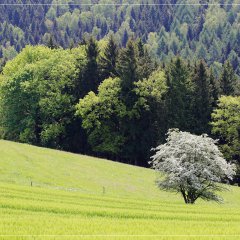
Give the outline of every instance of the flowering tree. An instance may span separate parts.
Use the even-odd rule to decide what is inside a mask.
[[[227,178],[231,179],[235,173],[235,166],[226,162],[218,148],[215,144],[217,142],[206,135],[197,136],[186,132],[182,132],[176,129],[171,129],[168,133],[167,143],[159,146],[155,149],[156,153],[152,158],[151,163],[154,169],[163,174],[157,181],[159,188],[169,191],[177,192],[181,194],[186,204],[192,204],[199,198],[206,200],[222,201],[222,199],[216,195],[216,191],[219,191],[225,189],[222,185],[218,184],[223,178]]]

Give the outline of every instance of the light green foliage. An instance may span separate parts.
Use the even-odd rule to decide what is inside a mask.
[[[7,63],[3,70],[3,73],[0,85],[1,92],[1,109],[0,107],[1,115],[1,123],[3,127],[3,137],[21,141],[32,142],[36,141],[34,134],[34,117],[36,112],[38,97],[38,91],[36,87],[36,82],[34,79],[34,72],[36,72],[37,65],[42,59],[50,57],[50,50],[44,47],[28,47],[13,60]]]
[[[155,173],[151,170],[103,160],[95,158],[8,142],[0,140],[0,149],[1,155],[0,162],[1,166],[0,185],[1,192],[0,197],[0,231],[3,239],[7,238],[2,235],[43,235],[41,236],[28,236],[29,239],[52,239],[60,237],[52,235],[62,235],[61,238],[68,239],[122,239],[130,239],[183,240],[187,239],[196,240],[200,239],[207,240],[215,239],[226,240],[230,238],[234,240],[239,239],[240,203],[240,192],[238,187],[231,187],[231,191],[224,193],[225,204],[206,203],[199,201],[195,206],[185,206],[181,199],[172,194],[159,191],[154,185]],[[26,239],[26,236],[11,237],[11,239]],[[98,235],[100,236],[77,236],[75,235]],[[120,235],[106,237],[101,235]],[[29,187],[32,180],[34,187]],[[105,186],[105,193],[103,196],[103,186]],[[138,237],[130,235],[144,235]]]
[[[51,49],[41,46],[34,47],[28,46],[13,60],[7,63],[3,70],[3,74],[1,77],[0,90],[1,99],[0,104],[2,131],[2,137],[18,141],[50,146],[59,147],[58,138],[64,136],[66,126],[71,123],[75,110],[75,104],[77,100],[74,94],[76,87],[76,76],[81,70],[80,66],[85,64],[84,54],[81,49],[66,50],[60,49]],[[77,70],[77,63],[79,66]]]
[[[119,127],[122,118],[127,115],[126,107],[123,102],[120,98],[121,86],[121,80],[118,78],[108,78],[101,83],[98,89],[98,94],[91,92],[87,94],[84,98],[80,100],[79,104],[77,106],[77,115],[81,116],[82,120],[82,126],[89,131],[89,141],[95,151],[115,153],[119,152],[121,147],[124,142],[124,137],[121,132],[118,131]]]
[[[73,113],[75,109],[74,104],[76,100],[72,94],[75,89],[75,84],[74,80],[76,77],[77,70],[76,69],[76,60],[74,56],[69,51],[55,50],[55,53],[51,55],[49,59],[41,62],[38,66],[38,70],[36,76],[36,80],[39,82],[40,94],[39,106],[41,115],[43,122],[41,125],[42,130],[41,133],[41,141],[43,145],[52,145],[58,147],[56,142],[59,136],[65,133],[64,132],[66,125],[70,123],[72,119]]]
[[[216,136],[220,138],[221,148],[227,159],[231,160],[235,160],[239,159],[240,155],[240,131],[239,126],[240,128],[240,97],[222,96],[219,100],[218,106],[214,111],[212,115],[212,131]]]
[[[86,95],[78,104],[76,114],[82,118],[82,126],[88,131],[88,140],[95,152],[104,152],[112,154],[117,154],[121,153],[123,146],[129,138],[128,130],[133,130],[130,125],[128,128],[129,120],[133,117],[140,119],[142,109],[150,110],[150,106],[154,103],[160,104],[164,93],[166,92],[166,80],[164,72],[160,70],[156,70],[149,78],[137,82],[133,82],[133,91],[136,96],[136,100],[130,108],[128,108],[122,97],[122,80],[119,78],[109,78],[103,81],[98,88],[98,94],[91,92]]]
[[[136,88],[135,89],[136,94],[139,96],[138,101],[137,103],[141,106],[143,106],[147,109],[149,109],[149,105],[152,101],[160,103],[162,100],[163,94],[166,93],[167,89],[166,82],[166,77],[164,72],[160,69],[153,72],[148,79],[144,79],[139,81],[135,83]]]

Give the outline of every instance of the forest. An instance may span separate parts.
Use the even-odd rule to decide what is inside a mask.
[[[146,167],[152,154],[151,149],[164,142],[167,131],[171,128],[176,128],[196,134],[207,134],[219,140],[220,147],[226,159],[239,165],[240,159],[240,113],[240,81],[230,61],[225,61],[218,77],[214,72],[213,67],[209,67],[203,59],[193,62],[184,59],[179,56],[172,58],[169,63],[165,62],[159,64],[151,55],[141,39],[129,39],[125,48],[118,45],[113,35],[107,40],[98,41],[91,37],[82,42],[78,47],[65,49],[58,47],[50,41],[47,46],[27,46],[12,60],[7,62],[3,68],[0,84],[0,135],[3,139],[102,157],[117,161]],[[234,181],[239,182],[238,174]]]
[[[189,0],[117,0],[113,2],[110,0],[43,0],[2,0],[0,11],[0,45],[1,43],[0,56],[2,57],[1,64],[3,66],[7,60],[11,59],[27,45],[47,44],[52,39],[55,44],[64,48],[75,47],[86,38],[92,36],[98,40],[106,38],[113,34],[119,45],[125,47],[128,40],[132,38],[136,39],[140,37],[146,45],[151,55],[155,57],[159,62],[169,62],[174,56],[181,55],[185,60],[196,61],[199,59],[204,59],[208,66],[212,66],[214,73],[219,77],[223,63],[227,60],[231,63],[236,73],[240,76],[240,70],[239,66],[240,58],[240,30],[239,26],[240,18],[239,14],[240,8],[238,0],[195,0],[191,1],[192,5],[186,5]]]

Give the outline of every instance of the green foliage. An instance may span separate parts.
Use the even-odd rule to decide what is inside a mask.
[[[137,64],[138,50],[136,45],[133,40],[129,40],[127,44],[126,48],[123,48],[120,53],[120,55],[118,61],[117,70],[121,79],[122,79],[122,84],[123,90],[125,94],[131,94],[131,90],[132,90],[134,86],[133,83],[138,80],[137,75]]]
[[[233,96],[239,94],[240,86],[240,81],[235,74],[235,73],[229,61],[228,61],[223,65],[223,69],[220,80],[221,88],[221,93],[224,95],[231,95]]]
[[[240,107],[240,97],[222,96],[219,100],[218,106],[214,111],[212,115],[212,133],[219,137],[220,141],[220,146],[225,156],[229,160],[236,160],[240,165],[240,113],[239,115]]]
[[[160,2],[156,0],[148,0],[148,2],[136,1],[134,6],[132,0],[116,1],[114,6],[110,0],[91,0],[85,1],[80,6],[78,1],[74,0],[69,0],[63,1],[64,5],[56,5],[60,1],[48,0],[44,3],[50,5],[23,5],[19,6],[11,5],[15,0],[1,0],[8,3],[7,5],[2,5],[0,11],[1,20],[0,29],[1,36],[0,41],[2,48],[0,51],[0,56],[4,58],[4,61],[12,58],[23,48],[28,44],[34,45],[39,44],[44,44],[52,47],[59,46],[64,48],[75,46],[86,37],[94,36],[97,40],[107,38],[112,33],[118,44],[125,47],[129,39],[133,38],[135,39],[140,37],[147,45],[152,57],[154,56],[161,61],[170,61],[172,57],[180,55],[182,57],[192,61],[196,59],[204,59],[208,66],[214,64],[222,64],[228,59],[233,66],[235,72],[240,76],[240,70],[239,65],[240,59],[239,55],[240,51],[239,45],[239,9],[236,4],[232,4],[222,5],[220,0],[213,7],[211,4],[197,5],[189,6],[188,1],[176,0],[176,4],[172,4],[171,0],[165,0],[166,5],[156,5]],[[19,5],[26,1],[18,0]],[[217,74],[221,73],[217,68]],[[85,2],[90,5],[84,5]]]
[[[193,82],[194,86],[193,97],[193,110],[195,125],[193,131],[196,133],[200,134],[204,132],[209,133],[210,131],[209,120],[210,122],[212,109],[214,99],[213,92],[213,86],[211,84],[210,76],[207,68],[204,62],[200,61],[195,67],[193,75]],[[214,84],[214,82],[211,83]]]
[[[55,50],[51,50],[45,47],[40,46],[38,47],[27,47],[13,60],[7,64],[3,70],[3,74],[0,88],[1,98],[1,111],[2,137],[13,140],[58,148],[62,148],[65,143],[63,143],[68,133],[66,132],[67,126],[72,124],[75,110],[74,106],[77,100],[74,91],[76,84],[74,80],[77,74],[76,63],[76,56],[72,51],[59,49]],[[83,54],[78,56],[79,59],[82,58],[82,64],[84,64]]]
[[[91,91],[96,92],[99,82],[99,72],[97,59],[99,54],[99,51],[97,43],[93,37],[92,37],[87,41],[86,46],[86,54],[87,62],[83,77],[84,81],[82,88],[84,88],[83,91],[83,95],[84,95]]]
[[[12,61],[7,63],[6,67],[3,70],[3,74],[0,89],[1,87],[1,123],[3,127],[3,137],[7,139],[18,141],[22,141],[30,143],[37,143],[37,137],[35,133],[36,128],[35,121],[37,113],[39,97],[36,82],[33,76],[37,71],[37,67],[36,63],[45,58],[50,58],[50,51],[44,47],[40,47],[34,48],[28,47]]]
[[[139,100],[138,98],[139,103],[137,103],[145,108],[145,109],[150,110],[150,105],[153,101],[160,104],[163,98],[163,94],[165,94],[167,90],[165,72],[160,69],[155,71],[150,75],[148,79],[144,79],[137,82],[135,82],[136,88],[135,90],[137,95],[139,96]]]
[[[99,87],[97,96],[93,91],[89,93],[81,100],[77,106],[77,110],[76,114],[80,116],[83,120],[81,125],[88,131],[88,135],[89,141],[92,147],[95,152],[106,152],[114,155],[120,153],[122,145],[124,144],[124,138],[123,134],[120,130],[121,119],[127,115],[126,107],[120,98],[121,84],[121,80],[118,78],[107,78]]]
[[[82,120],[82,126],[88,131],[88,139],[92,147],[95,152],[106,153],[110,154],[112,157],[121,156],[130,160],[138,154],[135,150],[131,155],[130,149],[133,149],[142,142],[145,147],[145,155],[150,148],[149,141],[141,133],[141,128],[147,129],[149,134],[151,127],[151,121],[146,121],[151,119],[151,115],[147,118],[146,118],[150,113],[150,108],[152,108],[153,104],[161,104],[163,95],[166,91],[165,73],[159,70],[155,72],[148,78],[137,82],[133,82],[133,89],[136,100],[132,106],[127,105],[123,94],[124,90],[122,83],[123,80],[119,78],[111,78],[104,80],[102,84],[100,84],[97,96],[95,93],[91,92],[82,99],[77,106],[77,115],[81,116]],[[133,140],[135,136],[134,134],[142,135],[141,142],[138,138]],[[131,125],[136,118],[139,124]],[[146,114],[143,113],[147,110]]]
[[[187,130],[191,131],[191,122],[192,120],[190,114],[191,114],[192,96],[193,86],[190,77],[190,73],[189,69],[182,59],[178,58],[171,62],[167,70],[167,80],[168,92],[166,98],[167,111],[168,121],[168,128],[178,128],[181,130]]]
[[[108,41],[108,43],[105,49],[104,50],[103,56],[100,57],[99,66],[100,64],[101,74],[101,78],[104,79],[108,78],[109,77],[113,77],[118,75],[116,68],[117,61],[118,57],[119,50],[117,45],[112,35],[111,35]]]

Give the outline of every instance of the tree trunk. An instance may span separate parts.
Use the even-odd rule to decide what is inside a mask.
[[[181,190],[181,193],[183,197],[186,204],[194,204],[196,199],[195,200],[192,196],[191,198],[191,193],[188,193],[188,194],[183,190]]]

